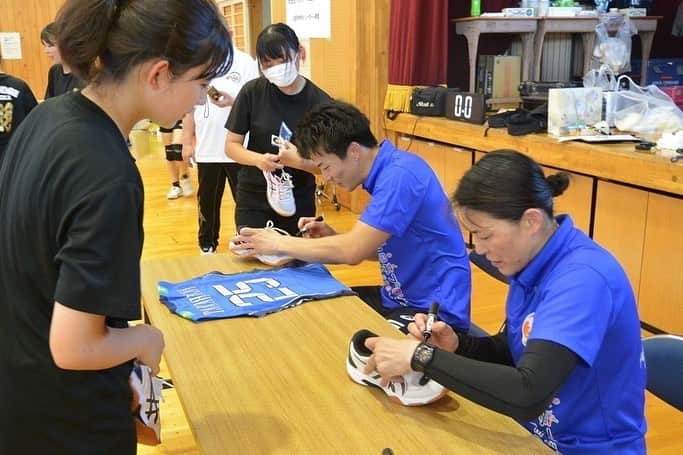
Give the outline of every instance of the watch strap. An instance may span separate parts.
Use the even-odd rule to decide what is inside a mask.
[[[411,359],[411,369],[418,372],[424,372],[425,369],[429,364],[433,358],[434,352],[434,347],[426,343],[422,342],[416,348]]]

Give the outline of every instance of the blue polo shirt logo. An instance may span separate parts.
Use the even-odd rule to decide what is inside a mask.
[[[552,425],[561,423],[554,413],[553,408],[558,407],[561,402],[559,398],[555,397],[544,412],[537,418],[537,422],[531,422],[533,429],[533,433],[544,441],[547,445],[557,451],[558,447],[552,432]]]
[[[404,306],[408,306],[408,302],[403,293],[401,283],[396,273],[398,265],[390,261],[393,255],[391,252],[385,252],[384,250],[386,243],[378,248],[378,260],[383,280],[385,284],[384,288],[391,299]]]
[[[527,342],[532,330],[535,312],[531,312],[533,313],[528,314],[524,320],[522,326],[522,337],[521,342],[523,346],[526,346]]]

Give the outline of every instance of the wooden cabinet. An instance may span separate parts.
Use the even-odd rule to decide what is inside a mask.
[[[614,255],[624,268],[631,282],[635,295],[639,296],[647,208],[648,204],[648,192],[638,189],[604,181],[598,181],[593,235],[594,240]]]
[[[594,239],[613,254],[626,270],[635,292],[641,320],[657,329],[676,334],[683,334],[683,245],[678,240],[683,224],[683,199],[604,181],[598,181],[594,227]]]
[[[683,199],[650,192],[648,200],[640,284],[640,290],[638,295],[640,316],[642,320],[666,332],[683,335],[683,244],[680,237],[683,230]]]
[[[434,171],[444,190],[448,198],[450,199],[464,173],[472,166],[473,151],[468,149],[451,145],[438,143],[432,141],[414,140],[414,145],[410,144],[417,154],[423,158],[430,166]],[[470,233],[461,227],[462,233],[467,243]],[[408,139],[403,139],[407,142],[399,142],[408,145]]]
[[[463,176],[472,165],[473,161],[473,151],[468,149],[456,146],[445,146],[446,150],[445,165],[443,185],[450,199],[451,198]]]
[[[554,203],[554,210],[555,214],[570,214],[576,227],[580,229],[588,235],[590,235],[591,219],[591,214],[593,203],[593,190],[594,178],[555,168],[546,167],[542,167],[543,171],[546,176],[562,172],[569,174],[570,180],[569,186],[563,194],[555,198]]]

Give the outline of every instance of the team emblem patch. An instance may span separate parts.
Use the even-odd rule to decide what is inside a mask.
[[[522,339],[521,341],[523,346],[526,346],[527,342],[532,330],[535,313],[534,311],[526,316],[522,325]]]

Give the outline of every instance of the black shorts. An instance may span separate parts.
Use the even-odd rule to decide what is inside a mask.
[[[359,286],[350,288],[359,295],[358,296],[365,303],[382,316],[392,325],[404,333],[408,335],[408,325],[414,321],[414,316],[418,313],[426,313],[426,310],[409,307],[390,309],[384,307],[381,292],[381,286]],[[489,336],[473,324],[474,330],[470,328],[470,332],[454,327],[452,328],[456,333],[464,335],[469,334],[473,336]]]
[[[423,310],[409,307],[394,309],[384,308],[382,299],[380,286],[361,286],[350,288],[357,293],[359,298],[381,315],[392,325],[404,333],[408,334],[408,326],[410,322],[413,322],[415,314],[426,312]]]
[[[182,150],[182,144],[171,144],[166,146],[165,147],[166,161],[183,161]]]
[[[182,120],[179,120],[172,128],[168,129],[161,126],[159,126],[159,131],[163,133],[172,133],[174,130],[183,128],[182,127]]]

